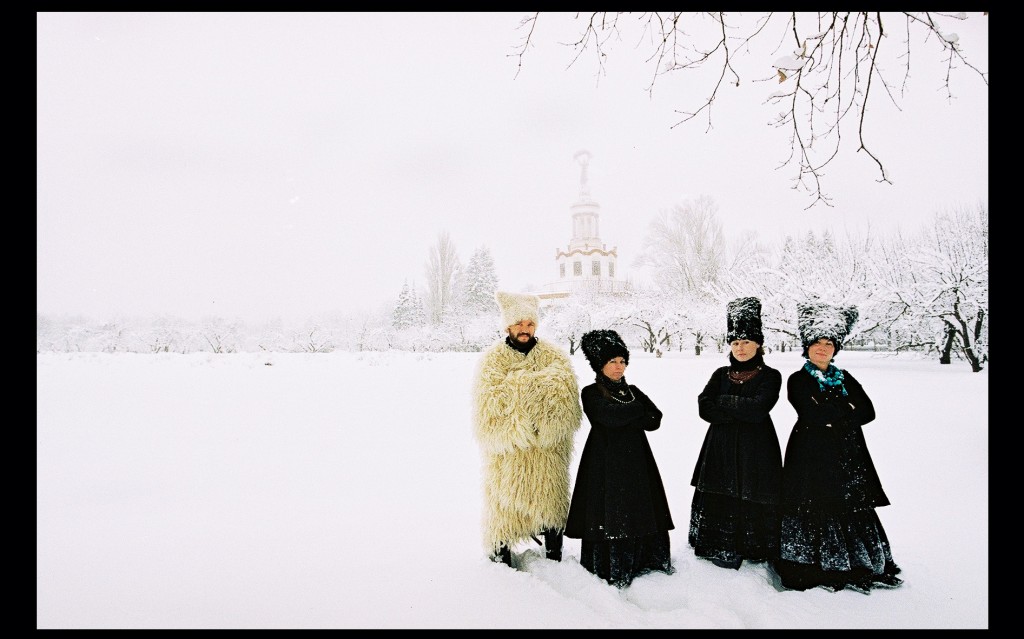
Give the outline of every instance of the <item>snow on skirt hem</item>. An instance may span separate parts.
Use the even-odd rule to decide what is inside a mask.
[[[874,508],[865,507],[843,512],[809,510],[805,508],[785,511],[781,521],[780,560],[773,565],[785,588],[799,590],[817,586],[836,588],[861,583],[874,576],[887,575],[894,576],[901,571],[893,559],[888,538]]]
[[[619,588],[627,586],[637,577],[653,572],[664,572],[670,574],[674,572],[671,564],[669,532],[668,531],[644,536],[605,540],[581,540],[581,565],[590,572]]]
[[[750,561],[773,560],[778,557],[779,521],[775,505],[741,500],[737,497],[703,492],[696,489],[692,498],[688,541],[697,557],[732,562],[745,559]]]

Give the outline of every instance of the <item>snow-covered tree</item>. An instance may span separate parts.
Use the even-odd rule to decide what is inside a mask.
[[[489,247],[483,246],[474,251],[465,270],[464,281],[464,305],[469,316],[492,313],[496,307],[494,295],[498,288],[498,278],[496,274],[494,262]]]
[[[429,250],[426,268],[427,293],[425,301],[425,308],[429,322],[434,325],[442,324],[445,315],[457,306],[460,293],[462,267],[454,244],[446,231],[441,231],[435,243]]]
[[[322,328],[317,322],[311,321],[303,328],[293,333],[294,350],[297,352],[317,353],[322,352],[332,352],[334,349],[333,339],[330,330]]]
[[[740,233],[729,240],[726,255],[718,283],[716,297],[723,302],[743,296],[750,278],[771,264],[772,256],[771,247],[761,241],[755,231],[741,228]]]
[[[771,247],[761,242],[756,232],[751,230],[741,230],[738,235],[730,238],[724,262],[717,283],[708,285],[701,299],[692,304],[695,315],[695,322],[707,334],[711,336],[719,351],[724,351],[726,346],[726,306],[732,300],[740,297],[755,296],[762,300],[763,305],[772,292],[763,280],[771,270],[773,255]],[[785,348],[785,341],[774,343],[778,336],[766,325],[764,329],[767,350],[777,347]],[[762,310],[762,322],[765,315]]]
[[[254,350],[257,352],[282,352],[287,351],[287,334],[284,321],[279,317],[254,326],[253,334]]]
[[[752,295],[761,299],[766,348],[799,348],[795,304],[818,300],[841,306],[856,305],[861,315],[846,343],[847,347],[923,352],[936,355],[942,364],[961,357],[979,371],[988,360],[988,211],[981,205],[977,210],[958,209],[937,215],[930,225],[912,234],[899,233],[880,242],[869,235],[802,232],[766,249],[748,235],[740,239],[726,258],[701,260],[696,255],[720,256],[718,249],[706,251],[701,246],[715,245],[719,231],[706,224],[693,227],[706,230],[705,243],[693,242],[682,213],[665,214],[649,235],[650,265],[662,267],[659,284],[616,295],[575,294],[572,298],[543,304],[538,336],[564,343],[573,354],[583,333],[593,328],[613,328],[639,350],[654,352],[692,348],[698,354],[712,346],[723,347],[726,303],[733,298]],[[417,288],[404,282],[397,303],[340,316],[311,318],[295,327],[280,322],[252,326],[211,316],[196,322],[165,316],[145,319],[117,317],[97,321],[87,318],[37,314],[37,350],[67,352],[320,352],[400,349],[418,351],[478,351],[502,337],[498,308],[477,284],[490,279],[482,275],[492,270],[485,249],[475,252],[472,267],[462,271],[449,238],[443,233],[431,254],[441,276],[435,291],[447,290],[447,301],[437,323],[427,319]]]
[[[64,315],[52,316],[37,313],[37,351],[42,352],[48,351],[65,352],[89,352],[93,350],[92,335],[96,333],[93,321],[89,318],[79,315]]]
[[[679,301],[682,297],[674,292],[656,288],[641,288],[621,297],[621,301],[615,305],[616,317],[610,324],[625,326],[624,332],[639,343],[641,350],[652,353],[666,352],[672,349],[674,340],[681,346],[683,336],[689,333],[690,323],[683,305]]]
[[[680,350],[684,344],[691,346],[698,355],[706,348],[714,344],[721,329],[710,320],[724,308],[723,298],[729,289],[726,246],[721,224],[717,218],[717,205],[708,195],[689,199],[660,214],[650,225],[643,242],[643,253],[635,261],[636,265],[651,267],[656,291],[639,292],[635,311],[628,322],[641,332],[641,343],[653,352],[670,350],[673,341]]]
[[[209,351],[215,353],[229,353],[240,352],[245,326],[241,320],[228,320],[215,316],[206,316],[201,321],[198,334],[204,345],[198,350]]]
[[[411,309],[411,317],[412,321],[410,327],[422,327],[426,325],[427,319],[423,301],[418,291],[415,287],[410,287]]]
[[[981,371],[988,358],[988,317],[989,273],[988,262],[989,248],[988,213],[986,207],[979,205],[974,211],[963,207],[936,214],[932,225],[925,228],[908,257],[916,277],[901,293],[906,296],[908,308],[914,313],[933,321],[933,333],[940,356],[940,363],[949,364],[954,351],[961,354],[975,372]]]
[[[858,237],[850,233],[838,240],[828,231],[819,236],[809,230],[801,239],[786,235],[771,267],[753,270],[750,281],[753,286],[749,294],[759,297],[762,302],[762,319],[765,329],[789,338],[791,344],[799,344],[799,338],[796,319],[796,304],[800,302],[822,301],[839,306],[853,305],[858,307],[861,317],[849,340],[851,344],[866,326],[873,326],[871,308],[874,249],[872,236]]]
[[[142,341],[147,344],[149,352],[157,353],[168,352],[176,352],[181,353],[186,352],[188,339],[188,330],[184,321],[178,318],[167,315],[162,315],[157,317],[149,327],[140,331]]]
[[[717,219],[717,206],[710,196],[701,196],[673,206],[670,210],[661,212],[650,224],[642,245],[642,254],[633,262],[638,266],[651,268],[654,282],[663,292],[680,298],[701,296],[711,288],[718,285],[725,259],[725,246],[721,224]]]
[[[421,326],[423,319],[423,312],[422,305],[416,294],[415,288],[411,288],[407,280],[404,281],[391,317],[391,324],[394,329],[401,330],[414,326]]]
[[[597,310],[591,302],[592,296],[586,296],[586,302],[578,297],[567,303],[547,303],[543,307],[544,320],[542,326],[538,326],[538,333],[543,337],[553,341],[565,344],[570,355],[575,353],[579,348],[581,335],[596,327],[593,322],[593,313]]]

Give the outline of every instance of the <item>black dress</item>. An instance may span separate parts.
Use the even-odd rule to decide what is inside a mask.
[[[692,476],[691,485],[695,487],[691,508],[688,541],[697,557],[708,559],[723,567],[738,568],[744,559],[754,562],[777,559],[779,527],[777,508],[780,496],[782,472],[782,452],[770,412],[777,402],[781,391],[781,373],[765,364],[760,354],[743,363],[729,355],[731,366],[719,368],[714,372],[698,398],[699,416],[709,424]]]
[[[646,435],[660,427],[662,413],[642,391],[622,380],[617,384],[599,373],[596,382],[581,390],[582,407],[590,423],[590,431],[581,454],[565,530],[565,536],[581,539],[581,566],[618,588],[629,585],[635,577],[654,571],[672,573],[669,532],[674,528],[663,483]]]
[[[883,489],[867,447],[861,426],[875,419],[873,404],[857,380],[848,371],[842,370],[842,383],[835,386],[824,385],[805,367],[792,374],[787,380],[787,395],[798,416],[787,444],[783,474],[780,556],[775,568],[786,588],[800,590],[820,586],[835,591],[848,587],[862,591],[875,587],[891,588],[900,585],[899,568],[893,561],[889,541],[875,510],[890,503]]]

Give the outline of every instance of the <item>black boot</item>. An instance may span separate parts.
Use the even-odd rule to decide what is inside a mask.
[[[727,559],[711,558],[711,562],[715,565],[722,568],[737,570],[739,569],[742,563],[742,558]]]
[[[496,553],[490,557],[493,562],[500,562],[512,567],[512,560],[510,547],[503,543],[499,547]]]
[[[560,562],[562,557],[563,533],[555,529],[548,529],[543,531],[545,542],[546,557],[551,560]]]

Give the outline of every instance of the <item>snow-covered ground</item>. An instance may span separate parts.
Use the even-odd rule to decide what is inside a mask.
[[[663,427],[648,435],[668,492],[676,527],[672,534],[675,575],[648,574],[620,592],[579,566],[579,540],[567,539],[562,563],[544,560],[537,545],[516,548],[517,571],[486,560],[480,543],[480,459],[468,418],[475,353],[187,354],[37,354],[37,627],[42,628],[987,628],[989,624],[988,553],[988,372],[972,373],[964,362],[942,367],[933,359],[842,351],[835,361],[853,372],[873,400],[879,418],[864,428],[868,444],[892,505],[878,510],[906,584],[896,591],[777,592],[763,564],[727,571],[695,558],[686,543],[691,491],[689,479],[707,425],[698,418],[696,397],[714,368],[727,362],[725,354],[669,354],[661,358],[633,351],[626,379],[642,388],[664,412]],[[783,392],[773,415],[783,447],[796,416]],[[803,363],[798,353],[771,354],[765,359],[786,377]],[[583,386],[594,377],[581,354],[572,357]],[[585,419],[577,439],[577,457],[589,428]]]

